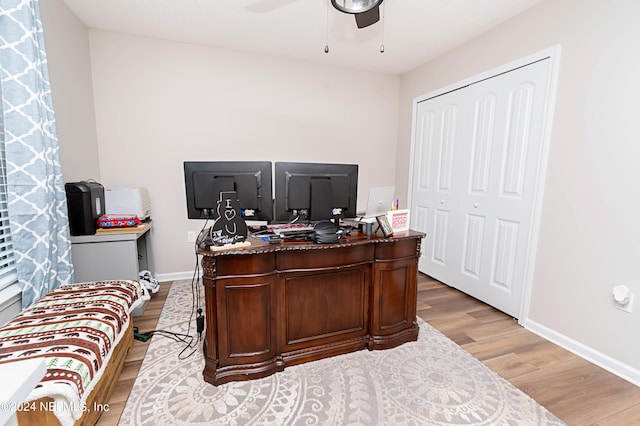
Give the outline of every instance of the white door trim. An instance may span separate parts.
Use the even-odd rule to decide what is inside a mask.
[[[413,98],[409,178],[407,202],[410,207],[412,203],[412,192],[414,176],[414,166],[416,147],[416,130],[417,108],[419,102],[457,90],[469,85],[547,58],[550,62],[550,68],[547,101],[545,108],[539,159],[536,176],[536,186],[534,196],[530,237],[528,243],[528,251],[525,261],[524,281],[520,307],[519,324],[524,325],[528,320],[538,237],[540,226],[544,188],[548,162],[548,157],[555,104],[561,46],[557,45],[492,69],[420,96]]]

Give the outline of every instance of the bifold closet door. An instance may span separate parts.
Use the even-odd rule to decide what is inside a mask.
[[[414,213],[414,227],[427,234],[419,267],[420,271],[475,297],[515,317],[519,316],[526,265],[534,248],[531,243],[532,219],[538,181],[549,76],[549,60],[541,60],[440,96],[420,102],[416,110],[411,208]]]
[[[419,270],[449,285],[454,280],[454,255],[460,248],[453,246],[458,243],[459,238],[455,238],[460,187],[461,183],[458,168],[460,145],[464,143],[465,123],[469,121],[467,117],[466,94],[465,89],[461,89],[418,103],[415,128],[412,204],[411,208],[413,220],[418,225],[413,227],[427,234],[419,261]]]

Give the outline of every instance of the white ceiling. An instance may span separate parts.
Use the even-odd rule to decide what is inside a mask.
[[[357,29],[354,17],[337,11],[330,4],[330,0],[63,0],[74,13],[90,28],[217,47],[355,69],[394,74],[405,73],[499,24],[544,0],[385,0],[381,9],[382,20],[365,29]],[[328,38],[329,53],[323,53]],[[384,43],[384,53],[379,52]]]

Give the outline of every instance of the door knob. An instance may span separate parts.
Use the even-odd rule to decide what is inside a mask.
[[[445,200],[444,202],[444,199],[441,199],[440,202],[440,204],[444,204]]]
[[[474,203],[473,207],[474,205],[474,208],[478,208],[479,207],[479,203]]]

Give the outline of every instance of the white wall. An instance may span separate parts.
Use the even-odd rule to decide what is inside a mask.
[[[635,186],[640,180],[640,132],[637,96],[640,92],[640,56],[636,53],[640,32],[637,19],[640,14],[640,2],[628,0],[552,0],[545,2],[469,43],[403,76],[401,88],[396,184],[402,195],[407,193],[413,98],[557,44],[562,46],[556,107],[554,118],[541,226],[534,277],[529,323],[531,327],[600,363],[640,383],[640,277],[637,266],[640,249],[640,222],[637,218],[640,202]],[[635,310],[630,314],[615,309],[612,300],[612,288],[618,284],[627,284],[637,296]]]
[[[242,160],[359,163],[359,204],[364,210],[369,186],[393,184],[397,130],[399,77],[337,69],[224,50],[91,30],[91,53],[101,178],[105,186],[144,186],[150,190],[154,223],[153,233],[155,261],[158,273],[192,271],[195,263],[192,245],[186,241],[187,231],[198,231],[204,222],[187,219],[182,161],[205,160]]]
[[[73,182],[90,179],[100,180],[95,122],[88,33],[87,29],[61,0],[47,0],[39,2],[44,31],[50,81],[60,149],[60,159],[64,182]]]

